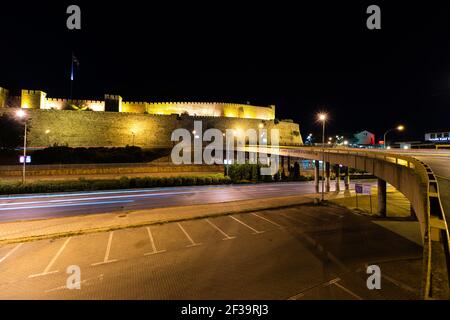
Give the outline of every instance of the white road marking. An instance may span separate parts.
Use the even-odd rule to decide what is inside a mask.
[[[3,257],[0,259],[0,263],[2,262],[12,254],[24,244],[22,243],[20,243],[11,250]]]
[[[205,219],[210,225],[218,231],[224,236],[225,236],[225,238],[221,240],[229,240],[237,238],[234,236],[230,236],[227,234],[216,225],[209,220],[210,219]]]
[[[344,216],[344,215],[332,212],[322,211],[321,212],[321,213],[330,215],[340,217],[338,218],[343,218]]]
[[[228,216],[233,219],[239,223],[243,225],[251,230],[256,234],[264,233],[266,231],[259,231],[250,226],[242,221],[233,216]]]
[[[320,288],[322,287],[326,287],[330,285],[336,283],[334,282],[340,281],[340,278],[336,278],[329,281],[327,281],[324,283],[320,283],[312,286],[305,289],[299,293],[287,299],[290,300],[297,300],[300,298],[304,297],[306,293],[314,289]]]
[[[167,250],[157,250],[152,233],[151,232],[150,227],[146,227],[148,233],[149,239],[151,243],[152,248],[152,252],[145,253],[144,255],[151,255],[164,252]]]
[[[94,263],[90,265],[95,266],[110,263],[118,261],[116,260],[118,259],[109,260],[109,255],[110,253],[113,236],[113,231],[111,231],[109,235],[109,237],[107,246],[104,259],[102,262]]]
[[[61,254],[71,239],[73,237],[69,237],[63,244],[60,248],[56,254],[52,259],[43,272],[39,274],[30,275],[29,278],[31,278],[55,273],[59,272],[57,271],[59,270],[51,271],[50,270],[57,259]]]
[[[303,214],[311,218],[324,222],[330,222],[330,220],[326,218],[320,217],[316,215],[312,214],[308,212],[302,212],[299,214]]]
[[[186,247],[191,247],[201,245],[201,243],[195,243],[194,241],[182,226],[181,224],[177,222],[177,224],[182,231],[191,243],[191,244]]]
[[[301,224],[305,226],[308,226],[308,224],[296,218],[294,218],[284,213],[280,213],[280,215],[286,218]]]
[[[255,213],[251,213],[252,215],[264,220],[276,226],[281,229],[284,228],[283,226],[273,221],[266,218]]]
[[[354,297],[358,300],[363,300],[363,298],[362,298],[350,290],[338,283],[339,280],[332,283],[347,293]]]

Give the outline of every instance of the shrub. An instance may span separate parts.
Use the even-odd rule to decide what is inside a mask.
[[[40,193],[72,191],[107,190],[127,188],[140,188],[159,187],[170,186],[193,185],[220,184],[231,183],[231,178],[220,175],[204,175],[193,177],[170,177],[166,178],[150,177],[138,177],[132,178],[122,177],[118,179],[101,179],[89,180],[84,178],[82,179],[67,181],[43,181],[28,183],[24,185],[17,183],[0,184],[0,194]]]

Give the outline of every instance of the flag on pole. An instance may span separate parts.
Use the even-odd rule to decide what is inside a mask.
[[[74,79],[74,65],[75,63],[77,67],[79,67],[79,63],[80,64],[78,60],[72,51],[72,55],[71,72],[71,81],[75,80]]]

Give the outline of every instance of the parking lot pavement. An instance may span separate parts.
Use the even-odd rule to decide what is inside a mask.
[[[0,246],[0,298],[6,299],[176,299],[361,299],[390,297],[403,298],[417,298],[420,269],[409,269],[410,277],[396,277],[396,268],[390,268],[384,292],[369,292],[365,286],[366,274],[362,271],[367,262],[386,261],[395,261],[400,269],[404,258],[420,262],[421,248],[415,244],[370,222],[367,218],[357,216],[342,208],[305,206],[170,223],[47,240]],[[77,266],[81,269],[80,290],[69,290],[66,286],[68,266]]]

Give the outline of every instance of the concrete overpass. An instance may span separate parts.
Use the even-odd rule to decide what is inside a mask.
[[[442,151],[438,155],[434,152],[407,150],[376,150],[345,148],[295,147],[282,146],[278,148],[267,148],[267,154],[277,154],[283,157],[291,157],[315,160],[315,173],[316,191],[319,192],[319,161],[323,161],[325,165],[325,183],[329,191],[330,166],[334,165],[338,173],[341,164],[346,172],[345,185],[348,190],[348,168],[353,168],[370,172],[378,178],[378,202],[379,214],[386,216],[386,183],[390,184],[405,195],[409,199],[412,208],[419,222],[423,241],[423,271],[422,294],[424,299],[450,299],[449,280],[450,263],[449,246],[449,234],[444,207],[448,210],[446,215],[450,215],[450,192],[442,189],[442,184],[450,186],[450,153]],[[244,151],[251,152],[265,152],[255,146],[247,146]],[[436,176],[432,168],[436,167],[441,175]]]

